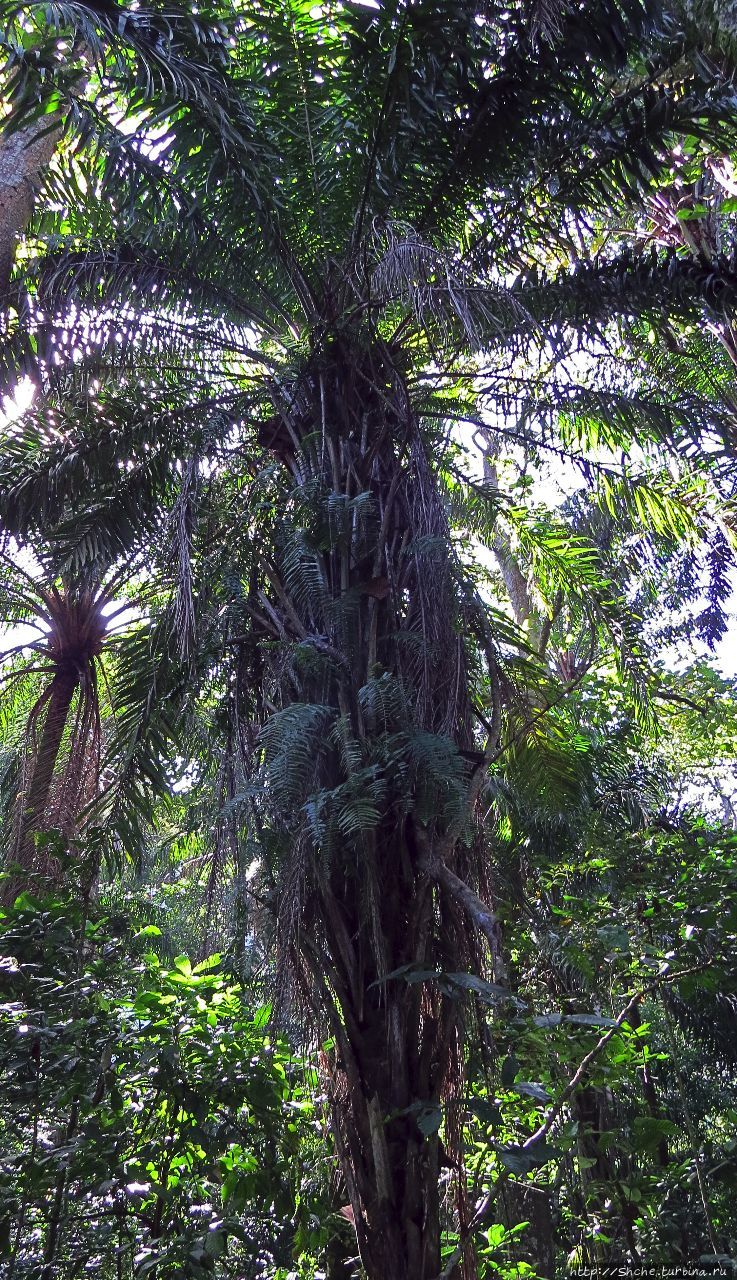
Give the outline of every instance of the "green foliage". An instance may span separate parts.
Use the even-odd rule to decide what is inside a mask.
[[[309,1236],[307,1224],[324,1189],[309,1171],[310,1152],[321,1145],[321,1111],[314,1099],[315,1072],[268,1028],[269,1007],[249,1009],[247,996],[223,968],[218,955],[194,965],[183,955],[166,962],[146,948],[161,931],[149,925],[130,933],[124,917],[83,919],[74,900],[38,901],[23,894],[3,919],[1,1073],[4,1098],[1,1208],[3,1249],[14,1276],[41,1276],[54,1238],[57,1275],[93,1267],[100,1276],[234,1276],[249,1272],[275,1276],[298,1255]]]

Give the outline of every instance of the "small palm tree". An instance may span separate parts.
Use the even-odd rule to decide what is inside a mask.
[[[12,791],[4,797],[6,868],[3,899],[10,902],[21,888],[40,891],[53,885],[63,872],[58,854],[91,888],[102,856],[138,861],[152,815],[146,792],[153,782],[160,795],[168,788],[157,755],[167,743],[173,753],[180,698],[190,666],[176,677],[170,667],[178,662],[177,633],[181,618],[181,603],[162,577],[154,578],[150,562],[146,590],[139,585],[144,560],[132,544],[128,560],[119,569],[104,563],[59,567],[47,545],[35,544],[40,556],[33,571],[21,566],[18,555],[0,554],[0,619],[10,635],[34,630],[36,638],[22,639],[3,654],[7,668],[1,680],[5,709],[6,743],[18,764],[5,772]],[[154,626],[145,616],[154,587],[168,603]],[[153,688],[166,679],[169,696],[165,707],[154,703]],[[172,651],[161,643],[160,634],[172,637]]]
[[[85,803],[95,795],[99,780],[101,752],[101,727],[98,670],[108,633],[111,593],[98,583],[82,580],[52,582],[46,587],[15,567],[6,573],[2,591],[9,608],[4,611],[4,623],[32,624],[43,637],[18,648],[27,650],[29,658],[5,677],[6,686],[43,678],[42,688],[33,701],[26,720],[20,792],[17,796],[11,862],[19,865],[25,877],[51,870],[43,865],[43,854],[37,847],[37,835],[53,828],[72,838]],[[19,887],[17,874],[6,885],[6,897]]]

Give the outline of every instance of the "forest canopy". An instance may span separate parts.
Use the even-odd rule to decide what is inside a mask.
[[[7,1279],[481,1280],[580,1274],[730,1274],[737,1257],[737,656],[733,639],[737,425],[737,28],[731,6],[705,0],[319,0],[137,0],[24,4],[0,0],[0,1025],[0,1258]]]

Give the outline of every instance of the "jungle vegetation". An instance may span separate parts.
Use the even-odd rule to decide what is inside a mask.
[[[671,0],[107,0],[30,3],[0,2],[0,530],[0,925],[0,1255],[6,1279],[482,1280],[654,1266],[728,1273],[737,1253],[737,690],[728,648],[736,545],[737,359],[737,28],[730,5]]]

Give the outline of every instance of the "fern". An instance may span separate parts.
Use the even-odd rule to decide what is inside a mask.
[[[373,724],[378,732],[386,734],[406,724],[411,717],[410,701],[403,683],[397,676],[387,672],[383,672],[358,689],[359,704],[366,719]]]
[[[467,814],[466,800],[470,769],[454,743],[446,737],[416,730],[407,736],[408,761],[415,790],[414,810],[421,821],[426,824],[437,822],[442,830],[452,827]]]
[[[296,702],[272,715],[261,730],[261,742],[267,783],[275,805],[284,811],[287,820],[304,803],[324,749],[325,732],[335,716],[334,710],[327,706]]]

